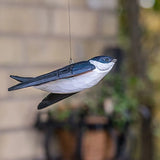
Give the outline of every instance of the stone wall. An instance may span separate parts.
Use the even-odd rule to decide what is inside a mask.
[[[69,64],[69,48],[68,27],[68,23],[67,0],[0,0],[0,80],[0,156],[0,160],[20,160],[43,159],[44,155],[42,145],[43,138],[33,127],[35,117],[38,112],[36,107],[38,103],[46,93],[35,89],[30,88],[16,91],[14,92],[8,92],[7,88],[15,84],[16,82],[8,77],[11,74],[26,76],[34,76],[48,72],[65,65]],[[72,51],[74,62],[87,59],[102,53],[104,47],[115,45],[117,40],[117,31],[118,25],[116,7],[117,9],[117,0],[70,0],[71,4],[71,21],[72,43]]]

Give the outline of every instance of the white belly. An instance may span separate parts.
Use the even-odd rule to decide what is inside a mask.
[[[37,86],[34,87],[48,92],[57,93],[73,93],[78,92],[91,87],[97,84],[108,72],[100,72],[96,69],[92,71],[75,77],[64,79],[62,79],[54,81]]]

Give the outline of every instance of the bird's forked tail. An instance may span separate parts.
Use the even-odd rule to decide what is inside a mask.
[[[10,75],[10,77],[20,82],[24,82],[32,79],[32,77],[22,77],[18,76]]]
[[[18,76],[10,75],[10,77],[20,82],[26,82],[32,79],[32,77],[22,77]],[[8,91],[10,91],[14,90],[14,86],[9,88],[8,87]]]

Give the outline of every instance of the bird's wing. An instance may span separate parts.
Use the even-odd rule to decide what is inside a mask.
[[[59,101],[69,97],[77,93],[65,94],[59,94],[49,93],[51,94],[47,95],[47,97],[46,97],[42,100],[38,106],[38,108],[39,110],[47,107],[55,103],[59,102]]]
[[[26,88],[27,87],[40,85],[51,81],[55,81],[55,80],[68,78],[76,76],[93,70],[95,69],[95,66],[89,62],[87,61],[82,61],[84,62],[80,62],[72,64],[57,70],[51,72],[34,78],[30,79],[27,81],[22,82],[14,86],[9,88],[8,91],[17,90],[22,88]]]

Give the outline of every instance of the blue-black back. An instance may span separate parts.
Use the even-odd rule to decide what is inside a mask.
[[[91,71],[95,69],[95,66],[93,65],[88,61],[81,61],[83,62],[79,62],[77,63],[71,64],[62,68],[48,73],[34,78],[30,79],[29,80],[18,84],[8,89],[9,91],[14,90],[15,90],[32,86],[35,86],[43,84],[49,82],[54,81],[59,79],[63,79],[73,77],[78,75],[81,74]]]

